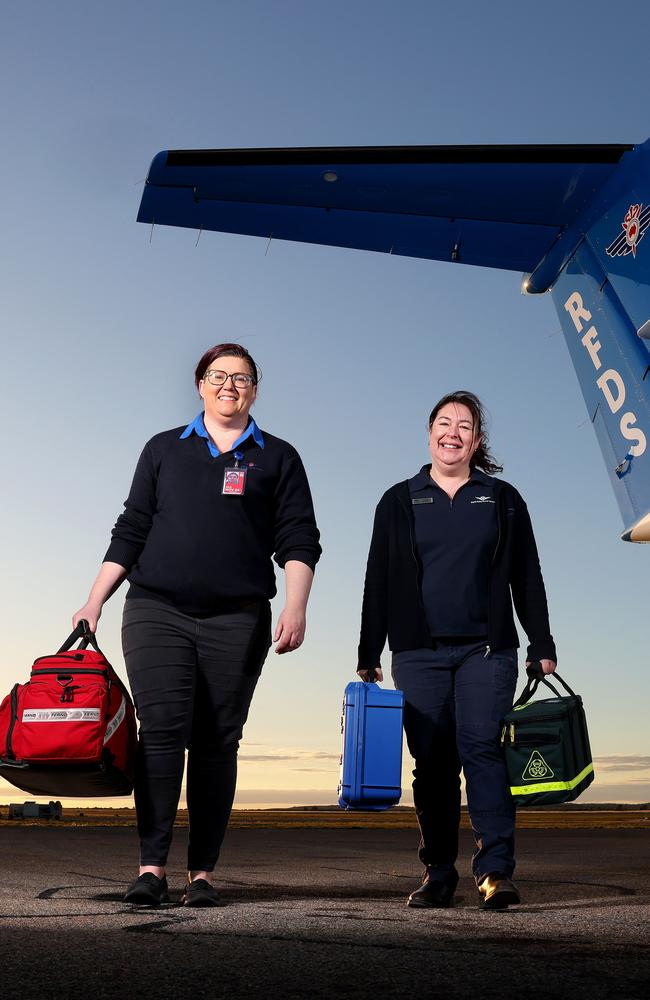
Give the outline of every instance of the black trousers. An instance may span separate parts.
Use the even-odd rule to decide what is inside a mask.
[[[125,602],[122,631],[123,653],[140,724],[135,796],[142,865],[165,866],[182,784],[186,747],[188,751],[186,796],[189,816],[188,870],[214,870],[232,807],[236,783],[237,753],[253,693],[271,643],[271,615],[269,602],[256,602],[207,618],[193,618],[155,600],[129,599]]]
[[[515,809],[510,792],[504,754],[500,744],[501,720],[513,705],[517,676],[517,652],[513,648],[490,653],[485,640],[457,643],[452,640],[439,640],[434,647],[393,653],[392,674],[396,687],[405,693],[404,725],[410,752],[415,760],[413,796],[421,833],[420,860],[431,869],[430,877],[455,885],[458,877],[455,867],[458,851],[458,831],[460,816],[460,769],[464,770],[469,814],[477,847],[472,860],[472,871],[478,883],[487,874],[499,872],[509,876],[514,872]]]

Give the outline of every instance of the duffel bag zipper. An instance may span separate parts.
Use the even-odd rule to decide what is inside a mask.
[[[17,701],[19,684],[17,682],[12,689],[11,694],[11,720],[8,728],[6,742],[7,756],[14,760],[16,759],[14,752],[13,754],[12,740],[13,732],[17,718]]]
[[[46,656],[35,658],[34,665],[45,660],[51,661],[59,658],[64,662],[68,663],[85,659],[83,652],[75,653],[70,652],[68,653],[53,654]]]
[[[31,671],[31,676],[49,674],[62,675],[67,673],[72,674],[89,674],[100,675],[107,677],[108,673],[106,669],[92,668],[79,668],[73,667],[66,670],[62,668],[39,668]]]

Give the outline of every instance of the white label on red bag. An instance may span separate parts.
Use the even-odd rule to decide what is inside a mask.
[[[109,741],[125,717],[126,711],[126,702],[123,694],[122,697],[122,701],[116,713],[108,724],[103,742],[105,744]]]
[[[100,721],[100,708],[72,708],[70,709],[27,709],[23,710],[22,719],[22,723],[51,722],[96,722]]]

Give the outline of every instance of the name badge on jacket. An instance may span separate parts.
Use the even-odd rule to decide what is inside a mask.
[[[243,495],[245,491],[247,469],[239,467],[229,467],[224,470],[224,476],[222,490],[222,495]]]

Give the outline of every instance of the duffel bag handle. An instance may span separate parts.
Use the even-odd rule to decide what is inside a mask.
[[[533,697],[539,686],[540,682],[544,683],[557,697],[562,697],[561,693],[548,678],[550,675],[544,674],[541,664],[538,660],[531,662],[526,669],[528,679],[525,687],[520,696],[514,703],[513,708],[517,707],[526,703]],[[575,697],[575,693],[556,671],[553,674],[554,679],[559,682],[568,694]]]
[[[96,641],[95,634],[91,631],[88,620],[81,619],[74,630],[57,651],[59,653],[69,651],[76,641],[80,640],[77,649],[85,649],[89,644],[99,653],[101,653]]]

